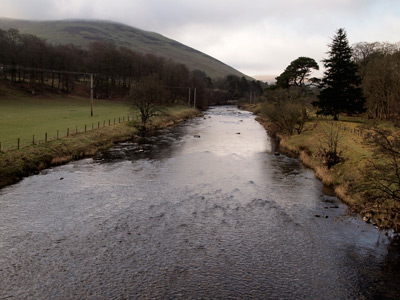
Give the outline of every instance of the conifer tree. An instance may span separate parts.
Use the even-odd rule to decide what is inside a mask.
[[[365,101],[360,87],[361,79],[358,73],[358,66],[352,59],[352,50],[349,44],[345,30],[340,28],[337,32],[330,45],[329,57],[328,59],[323,60],[325,70],[321,85],[322,89],[318,100],[315,104],[320,108],[319,113],[326,115],[333,115],[334,120],[338,120],[340,113],[355,114],[365,111],[364,105]]]

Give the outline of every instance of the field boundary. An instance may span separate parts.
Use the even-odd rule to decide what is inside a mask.
[[[112,126],[121,123],[139,120],[139,115],[134,116],[130,115],[126,115],[124,116],[101,121],[94,122],[80,126],[69,127],[63,130],[50,130],[44,133],[40,136],[36,135],[32,135],[32,139],[29,141],[26,139],[17,138],[14,144],[8,143],[2,143],[0,140],[0,153],[3,152],[3,153],[15,150],[19,150],[29,146],[41,144],[75,135],[79,133],[84,133],[88,132],[108,126]]]

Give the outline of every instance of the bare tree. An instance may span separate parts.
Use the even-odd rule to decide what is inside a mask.
[[[304,126],[308,118],[306,108],[311,101],[311,94],[307,95],[303,89],[294,87],[286,89],[278,89],[267,91],[265,95],[267,100],[262,104],[262,114],[270,121],[275,124],[278,132],[285,134],[291,135],[294,133],[300,134],[304,130]]]
[[[157,75],[151,75],[144,78],[138,82],[132,85],[130,92],[130,98],[134,107],[138,110],[140,115],[141,121],[141,130],[146,130],[146,125],[150,118],[156,115],[159,111],[157,107],[162,101],[163,96],[165,92],[163,86],[162,82],[159,80]]]
[[[319,140],[320,141],[318,147],[319,155],[322,157],[324,165],[326,165],[328,169],[340,162],[342,160],[341,153],[338,149],[340,141],[342,137],[340,134],[339,129],[335,128],[331,125],[325,129],[321,127],[320,131]]]
[[[369,190],[368,196],[381,203],[390,201],[393,206],[399,204],[400,198],[400,136],[399,132],[374,127],[369,130],[372,132],[368,140],[368,144],[374,148],[374,154],[373,159],[371,159],[365,175],[365,183],[363,186],[368,192]]]

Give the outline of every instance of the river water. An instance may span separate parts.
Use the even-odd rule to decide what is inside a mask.
[[[312,171],[304,168],[297,159],[274,155],[274,144],[251,114],[232,107],[215,107],[206,112],[204,118],[197,118],[160,132],[154,136],[119,145],[94,157],[44,171],[17,184],[0,190],[0,299],[398,299],[400,295],[400,251],[397,243],[346,210],[345,206],[316,180]]]

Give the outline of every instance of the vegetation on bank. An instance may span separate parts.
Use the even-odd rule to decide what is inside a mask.
[[[383,229],[391,229],[400,233],[400,131],[399,127],[400,97],[399,75],[400,52],[396,44],[360,43],[350,48],[344,29],[339,29],[329,46],[328,58],[323,60],[325,71],[322,79],[309,78],[312,69],[319,69],[312,59],[303,57],[293,61],[277,79],[276,84],[265,89],[261,103],[243,107],[258,114],[259,120],[267,129],[270,134],[279,137],[281,149],[297,155],[305,165],[315,170],[317,176],[325,184],[334,188],[337,195],[355,210],[363,215],[364,220],[370,222]]]
[[[398,200],[398,181],[388,188],[393,188],[395,196],[391,197],[380,189],[384,186],[377,181],[379,170],[372,168],[378,161],[386,173],[391,169],[395,173],[397,165],[394,165],[389,156],[382,156],[379,151],[379,146],[371,140],[377,136],[372,121],[355,117],[343,117],[341,121],[334,121],[314,116],[308,118],[301,133],[290,135],[276,131],[276,125],[267,118],[262,112],[262,104],[242,105],[242,108],[258,114],[258,120],[266,129],[269,133],[273,133],[280,141],[280,149],[284,153],[298,157],[305,166],[314,170],[317,178],[321,180],[324,184],[334,189],[337,196],[350,206],[352,210],[361,214],[365,221],[375,224],[382,229],[389,229],[400,230],[400,206]],[[336,153],[337,159],[331,166],[328,162],[329,151]],[[386,123],[380,127],[392,132],[399,132],[396,128]],[[389,177],[382,180],[388,182]],[[394,155],[399,156],[399,151]],[[395,150],[399,150],[399,144]]]
[[[130,103],[126,101],[94,100],[94,114],[92,118],[90,115],[91,106],[89,97],[80,97],[76,95],[69,95],[49,93],[35,96],[30,95],[19,89],[0,82],[0,87],[2,95],[0,95],[0,136],[1,150],[5,151],[12,148],[17,148],[17,141],[19,138],[21,147],[44,140],[47,132],[48,140],[56,138],[58,133],[59,137],[63,137],[67,135],[67,129],[72,133],[81,132],[85,131],[85,124],[88,131],[98,127],[99,121],[102,128],[105,120],[108,127],[109,120],[113,125],[115,118],[117,123],[121,120],[128,121],[128,115],[131,119],[136,117],[137,113],[131,109]]]
[[[37,145],[32,145],[19,150],[14,150],[0,153],[0,188],[14,183],[27,176],[38,172],[43,169],[66,163],[70,161],[94,155],[99,151],[110,147],[119,142],[131,140],[136,137],[139,132],[135,124],[126,122],[98,129],[85,133],[80,133],[46,143],[42,143]],[[164,108],[164,114],[153,118],[147,125],[149,130],[153,130],[163,128],[182,121],[187,118],[197,116],[202,114],[196,109],[179,106]]]

